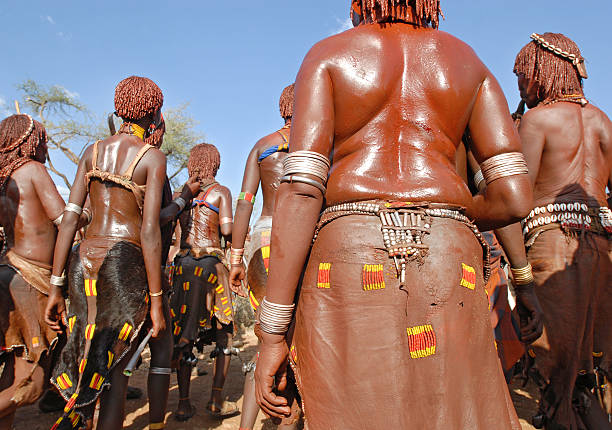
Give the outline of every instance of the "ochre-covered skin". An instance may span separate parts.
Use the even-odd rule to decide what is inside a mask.
[[[250,152],[245,168],[241,191],[256,195],[261,184],[263,201],[262,206],[261,219],[272,216],[282,173],[282,166],[287,154],[287,150],[277,152],[259,161],[260,156],[269,148],[281,146],[289,141],[291,119],[288,119],[284,128],[260,139]],[[238,200],[236,214],[234,219],[233,240],[232,244],[235,249],[245,248],[245,241],[249,227],[250,220],[253,208],[253,204],[244,200]],[[235,289],[241,290],[240,280],[245,280],[245,273],[244,268],[240,265],[232,268],[230,279]],[[245,261],[248,269],[249,261]]]
[[[221,241],[220,241],[222,230],[220,223],[221,218],[227,219],[232,217],[231,204],[231,192],[225,187],[217,184],[210,192],[205,200],[220,209],[219,214],[203,205],[197,209],[183,211],[179,218],[181,229],[181,249],[202,248],[210,247],[221,248]],[[205,193],[202,192],[194,198],[197,200],[202,198]],[[230,227],[230,234],[224,231],[223,234],[227,235],[231,234],[231,220],[229,225],[225,227]]]
[[[478,163],[498,154],[522,150],[505,99],[495,79],[467,45],[448,34],[395,21],[384,25],[366,24],[319,42],[306,56],[298,76],[290,152],[308,150],[333,157],[325,202],[318,188],[299,183],[281,184],[275,206],[267,300],[285,305],[294,301],[298,282],[306,267],[303,287],[309,289],[299,294],[295,340],[298,372],[304,385],[301,391],[306,419],[311,430],[346,427],[367,428],[391,427],[401,429],[404,422],[415,428],[485,428],[520,429],[495,353],[483,283],[482,250],[472,232],[462,223],[436,218],[425,243],[431,249],[420,270],[417,262],[408,263],[405,291],[400,291],[393,265],[381,250],[380,221],[372,217],[347,217],[324,226],[308,259],[313,233],[322,207],[339,203],[366,200],[429,202],[460,205],[482,230],[504,226],[525,216],[533,203],[527,175],[508,176],[491,183],[483,194],[473,197],[464,181],[455,171],[455,154],[467,127],[473,139],[472,150]],[[284,336],[263,333],[256,376],[258,404],[268,413],[280,417],[290,414],[286,399],[273,393],[274,376],[281,392],[285,387],[285,361],[289,353]],[[408,350],[409,336],[407,329],[422,326],[412,340],[431,337],[430,324],[441,342],[435,353],[414,360]],[[362,289],[357,269],[343,266],[382,264],[385,289]],[[332,258],[342,263],[338,269],[331,268],[330,289],[314,287],[314,271],[320,268],[312,255],[316,252],[323,263]],[[472,290],[459,285],[456,276],[462,262],[472,267],[477,281]],[[457,376],[460,368],[479,369],[471,379],[455,384],[447,382]],[[347,348],[348,336],[359,332],[359,341]],[[358,385],[362,390],[357,401],[353,401]],[[389,373],[398,376],[387,384]]]
[[[211,397],[206,409],[212,412],[217,412],[225,407],[236,407],[232,403],[223,401],[222,391],[229,368],[231,356],[223,353],[223,349],[231,349],[233,330],[233,313],[228,270],[221,245],[221,236],[225,238],[226,244],[231,241],[233,221],[232,216],[232,197],[229,189],[215,182],[213,177],[198,178],[203,184],[199,193],[195,197],[192,205],[183,211],[179,217],[180,250],[174,261],[173,297],[172,303],[175,357],[178,361],[179,404],[176,417],[183,421],[189,419],[196,411],[190,400],[190,388],[191,370],[195,364],[193,350],[196,343],[212,342],[204,339],[214,333],[217,352]],[[216,167],[211,170],[215,175],[218,167],[218,161]],[[199,160],[190,160],[196,166]],[[193,150],[190,157],[194,157]]]
[[[572,397],[579,391],[574,388],[580,384],[579,371],[592,376],[593,366],[593,352],[604,354],[596,360],[608,379],[612,374],[612,243],[609,235],[570,228],[562,229],[560,225],[551,224],[551,229],[542,231],[529,245],[527,256],[533,266],[536,283],[536,291],[544,312],[544,334],[533,346],[537,369],[549,384],[543,392],[540,407],[542,415],[548,418],[548,425],[558,424],[570,429],[595,428],[608,428],[609,424],[598,423],[603,427],[590,427],[588,414],[572,407]],[[532,109],[523,116],[519,129],[533,185],[536,206],[578,202],[594,209],[608,205],[605,186],[612,187],[612,124],[606,115],[591,103],[584,105],[560,101],[552,104],[540,104],[536,83],[519,74],[519,87],[522,97]],[[599,407],[593,401],[591,411]]]
[[[230,281],[235,289],[244,294],[241,281],[245,282],[248,288],[249,301],[255,312],[265,295],[268,275],[267,268],[273,210],[282,174],[283,162],[287,155],[287,149],[276,152],[259,161],[265,151],[274,147],[282,147],[289,143],[289,139],[291,127],[291,118],[286,118],[284,127],[279,130],[260,139],[251,150],[245,168],[241,191],[256,195],[261,183],[263,202],[260,217],[249,232],[250,238],[245,244],[245,240],[253,208],[253,204],[244,200],[238,202],[234,222],[233,247],[237,249],[245,248],[245,256],[246,273],[244,265],[233,265],[230,274]],[[253,428],[259,409],[255,402],[255,391],[253,375],[249,373],[246,377],[244,389],[244,397],[240,428],[245,429]],[[283,420],[280,429],[291,429],[295,428],[297,417],[295,412],[290,417]],[[294,384],[290,384],[289,390],[294,392],[296,388]],[[252,361],[257,362],[256,355]],[[296,404],[292,410],[298,409]],[[295,392],[289,396],[295,397]]]
[[[528,264],[520,227],[517,223],[482,234],[490,245],[492,273],[486,287],[490,302],[491,320],[495,334],[498,354],[507,380],[512,377],[514,364],[521,358],[525,351],[524,344],[529,344],[541,336],[543,328],[541,307],[535,293],[535,286],[533,282],[527,285],[513,286],[516,299],[516,310],[520,319],[520,333],[516,330],[513,316],[508,301],[508,281],[501,264],[502,253],[512,268],[523,268]],[[467,150],[465,146],[472,147],[471,139],[466,135],[464,139],[464,145],[459,146],[456,157],[457,171],[464,179],[474,193],[478,193],[473,174],[481,169],[471,151]],[[480,187],[486,187],[486,183],[481,183]]]
[[[54,348],[57,342],[57,335],[44,323],[44,309],[46,305],[50,272],[57,230],[52,221],[63,213],[64,203],[44,165],[46,150],[46,145],[42,143],[36,158],[15,170],[8,180],[5,194],[0,194],[0,223],[6,234],[8,253],[0,262],[0,287],[2,291],[0,303],[0,315],[2,331],[2,347],[10,350],[3,353],[6,361],[0,385],[0,428],[11,428],[15,410],[19,407],[37,401],[47,385]],[[14,378],[7,377],[14,372]]]
[[[94,318],[97,326],[94,338],[108,324],[118,331],[120,342],[124,342],[124,346],[115,345],[116,358],[112,363],[111,372],[103,383],[113,382],[110,389],[102,394],[99,424],[102,428],[120,426],[124,415],[125,391],[128,379],[121,374],[130,357],[130,350],[137,344],[136,334],[141,329],[149,306],[154,338],[165,331],[165,305],[163,296],[151,297],[147,306],[146,301],[148,291],[157,292],[162,290],[160,214],[165,176],[166,157],[157,148],[150,148],[136,164],[131,180],[137,186],[145,188],[142,211],[132,191],[110,182],[93,177],[88,187],[86,174],[92,171],[93,145],[86,149],[78,167],[75,182],[71,191],[70,202],[82,207],[88,195],[92,204],[92,221],[75,257],[82,266],[82,276],[79,270],[70,277],[71,288],[84,278],[98,279],[98,297],[86,297],[88,305],[80,304],[89,311],[75,322],[80,331],[71,336],[84,336],[85,323],[91,323],[90,319]],[[143,141],[134,135],[121,133],[98,143],[97,165],[104,172],[122,175],[144,147]],[[66,211],[57,241],[54,258],[54,274],[59,275],[64,271],[76,229],[75,214]],[[125,310],[124,319],[133,326],[126,340],[121,340],[121,327],[114,326],[120,318],[104,306],[110,304],[104,298],[106,294],[125,296],[121,299],[131,304]],[[47,320],[53,329],[62,330],[66,319],[65,306],[59,290],[53,288],[47,310]],[[82,358],[84,351],[80,349],[76,357],[67,355],[63,362],[71,372],[74,386],[66,391],[72,394],[79,378],[74,361]],[[159,112],[137,122],[146,131],[150,124],[159,120]],[[134,264],[147,270],[129,270],[126,266],[115,266],[125,264],[132,257]],[[109,273],[102,269],[106,260],[116,271],[121,270],[122,274]],[[144,311],[131,309],[139,300],[144,306]],[[83,401],[89,401],[91,396],[83,389]],[[99,360],[88,360],[89,366],[96,366]],[[126,256],[115,262],[117,254]],[[86,366],[84,375],[89,375],[90,370]],[[90,381],[82,382],[83,387],[87,387]],[[72,343],[80,342],[76,337]]]

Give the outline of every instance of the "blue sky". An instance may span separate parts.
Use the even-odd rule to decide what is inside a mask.
[[[278,111],[278,98],[283,87],[293,82],[304,55],[315,42],[348,27],[349,0],[293,0],[237,1],[221,0],[127,1],[38,0],[0,2],[0,27],[2,31],[2,65],[0,69],[0,117],[14,112],[12,101],[17,97],[15,84],[28,78],[46,84],[58,84],[79,95],[79,100],[100,115],[112,111],[114,87],[122,79],[133,74],[149,76],[163,89],[166,107],[190,102],[189,111],[200,123],[198,129],[221,151],[222,165],[217,178],[236,194],[240,191],[243,167],[250,148],[258,139],[282,126]],[[576,40],[586,60],[590,78],[585,82],[586,96],[607,113],[612,112],[612,62],[609,18],[612,14],[612,0],[571,1],[567,0],[441,0],[445,18],[440,27],[469,43],[501,83],[513,111],[519,99],[512,68],[515,55],[533,32],[561,32]]]

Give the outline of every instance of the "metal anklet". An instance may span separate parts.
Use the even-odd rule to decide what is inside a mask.
[[[149,373],[153,374],[164,375],[171,375],[172,371],[172,369],[170,368],[154,367],[150,367],[149,372]]]

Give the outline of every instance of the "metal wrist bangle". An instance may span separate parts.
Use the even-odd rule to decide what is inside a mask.
[[[154,293],[149,291],[149,296],[152,297],[158,297],[163,295],[163,290],[159,290],[161,291]]]
[[[63,213],[59,216],[54,220],[53,219],[53,224],[58,227],[60,226],[63,219],[63,217],[64,213]]]
[[[64,275],[63,276],[59,276],[51,275],[50,280],[51,281],[49,281],[51,285],[59,287],[63,287],[65,285],[66,281],[66,279]]]
[[[515,286],[522,287],[530,284],[534,282],[534,278],[532,272],[532,267],[529,262],[525,267],[521,268],[510,268],[513,278]]]
[[[244,252],[244,248],[240,249],[231,248],[230,253],[230,265],[241,265],[242,263],[243,256]]]
[[[280,182],[290,183],[297,182],[302,183],[313,186],[317,188],[321,191],[324,196],[326,192],[326,187],[317,181],[306,177],[294,175],[286,175],[281,178]]]
[[[259,323],[261,331],[270,334],[275,334],[282,335],[287,332],[293,317],[293,312],[295,308],[295,304],[288,305],[269,302],[264,296],[261,304],[259,318]]]
[[[182,211],[185,207],[187,203],[186,202],[182,197],[179,197],[172,201],[179,206],[179,211]]]
[[[87,218],[88,222],[88,224],[91,223],[92,219],[92,213],[90,209],[88,208],[84,208],[83,211],[83,215],[84,213]]]
[[[81,207],[73,203],[67,203],[64,209],[65,212],[72,212],[80,216],[83,210]]]
[[[483,189],[486,184],[484,176],[482,172],[482,170],[478,170],[474,175],[474,182],[476,186],[476,187],[479,191]]]

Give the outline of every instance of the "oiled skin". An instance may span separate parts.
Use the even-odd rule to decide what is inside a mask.
[[[226,236],[226,240],[231,240],[232,228],[233,224],[232,219],[232,199],[230,190],[224,186],[218,185],[211,190],[206,199],[207,202],[219,208],[219,214],[203,206],[196,210],[191,211],[187,210],[183,211],[179,218],[181,234],[181,249],[214,247],[221,248],[220,235]],[[220,220],[229,218],[231,222],[226,222],[220,225]]]
[[[250,153],[246,163],[241,190],[256,195],[260,184],[261,184],[263,200],[261,217],[272,216],[282,173],[283,162],[287,155],[285,152],[278,152],[269,156],[260,162],[258,160],[259,156],[267,149],[284,143],[284,139],[277,131],[260,139],[254,146]],[[233,232],[233,248],[243,249],[254,205],[244,200],[240,200],[237,204]],[[241,265],[233,265],[230,274],[230,282],[234,291],[241,295],[246,296],[242,288],[240,281],[245,278],[245,268]],[[290,124],[291,119],[287,119],[286,124]]]
[[[591,370],[594,364],[590,356],[590,350],[604,353],[596,365],[609,375],[612,371],[612,355],[610,313],[612,258],[610,241],[599,235],[581,235],[570,241],[558,229],[541,234],[528,252],[528,257],[534,268],[536,291],[544,311],[544,335],[534,344],[538,369],[550,383],[546,395],[540,399],[540,409],[555,423],[571,428],[579,428],[580,419],[589,428],[611,428],[607,418],[596,402],[584,412],[573,406],[573,397],[579,369]],[[522,118],[519,129],[534,191],[536,206],[565,202],[580,202],[592,207],[609,206],[605,187],[612,187],[612,123],[605,113],[590,103],[583,106],[575,103],[558,102],[547,105],[539,103],[533,82],[519,74],[519,90],[530,109]]]
[[[231,192],[227,187],[217,184],[207,195],[205,201],[219,209],[219,214],[204,205],[191,209],[184,210],[179,217],[179,223],[175,232],[180,238],[180,248],[184,249],[212,247],[221,249],[221,235],[225,238],[227,244],[231,243],[233,225]],[[192,366],[180,360],[177,376],[179,385],[180,399],[177,413],[188,414],[193,408],[189,400],[191,372]],[[221,354],[215,358],[215,367],[212,387],[223,388],[229,369],[231,357]],[[224,325],[217,321],[216,332],[216,346],[223,348],[231,348],[233,332],[232,324]],[[219,407],[223,406],[222,391],[212,388],[210,403]],[[222,279],[227,279],[225,274],[227,269],[219,261],[216,265],[217,273],[224,272],[223,276],[218,276]],[[194,198],[202,199],[205,192],[201,192]],[[215,178],[204,178],[209,181]],[[192,349],[192,344],[187,347]]]
[[[26,258],[48,265],[52,263],[53,253],[57,232],[53,221],[63,213],[64,202],[44,165],[46,150],[46,145],[41,145],[35,159],[14,171],[8,181],[6,193],[0,196],[0,223],[6,234],[7,248]],[[20,403],[24,405],[36,402],[43,393],[46,383],[45,379],[51,363],[47,358],[37,364],[28,363],[25,358],[12,356],[7,362],[6,374],[15,373],[12,381],[2,379],[0,386],[0,428],[12,429],[12,422],[17,405],[13,398],[19,384],[31,374],[32,384],[31,397]],[[9,285],[24,289],[28,288],[26,281],[15,275],[12,269],[3,266],[0,270],[0,283],[6,285],[6,291],[10,290]],[[31,318],[41,320],[36,315]],[[10,370],[7,366],[14,366]]]
[[[313,47],[304,61],[298,76],[291,139],[291,151],[309,150],[328,155],[333,151],[332,167],[325,196],[327,205],[356,200],[385,199],[412,201],[431,201],[463,205],[482,230],[499,227],[516,221],[527,214],[532,204],[531,188],[526,175],[511,176],[492,182],[483,195],[472,197],[465,183],[455,171],[455,152],[467,127],[470,131],[474,144],[472,150],[478,162],[500,153],[520,151],[521,147],[502,92],[495,79],[467,45],[448,34],[430,29],[420,29],[404,23],[391,23],[386,25],[366,24],[324,40]],[[316,188],[302,184],[281,184],[275,207],[267,297],[270,302],[285,304],[292,303],[322,204],[322,195]],[[259,360],[256,374],[258,402],[266,413],[279,417],[290,414],[285,399],[272,393],[274,375],[279,371],[278,390],[286,387],[283,379],[287,348],[283,336],[263,333]]]
[[[44,165],[36,161],[32,161],[22,166],[13,173],[8,181],[6,195],[0,195],[0,224],[4,227],[8,248],[22,256],[35,261],[51,265],[57,232],[53,221],[63,213],[64,207],[64,202],[56,188]]]
[[[534,192],[534,198],[536,206],[544,206],[549,203],[565,201],[567,202],[580,201],[592,206],[607,206],[606,186],[612,187],[612,123],[602,111],[590,103],[583,107],[575,103],[559,102],[547,106],[541,105],[527,112],[523,117],[519,131],[523,144]]]
[[[288,154],[284,152],[278,152],[267,157],[259,163],[258,157],[270,147],[281,145],[286,141],[279,132],[275,132],[260,139],[251,150],[246,163],[241,190],[256,195],[260,184],[261,184],[263,199],[261,217],[272,216],[283,168],[283,162]],[[233,247],[237,249],[243,249],[254,205],[244,200],[240,200],[237,204],[236,213],[234,218]],[[244,398],[242,407],[240,428],[252,429],[260,409],[255,402],[255,387],[252,375],[246,375],[244,387]],[[230,273],[230,281],[233,290],[242,296],[246,296],[241,283],[245,278],[245,268],[243,264],[232,265]],[[295,428],[295,424],[282,424],[277,427],[281,430]],[[285,122],[285,126],[292,124],[289,117]],[[264,271],[262,275],[267,275]]]
[[[92,170],[93,145],[85,150],[79,163],[69,202],[82,207],[89,194],[92,211],[92,221],[84,238],[105,237],[118,238],[140,244],[144,258],[149,292],[156,293],[161,292],[161,247],[160,214],[164,182],[166,177],[166,157],[157,147],[149,149],[136,166],[132,179],[137,185],[146,185],[142,215],[132,192],[124,188],[93,180],[88,190],[85,174]],[[118,134],[98,143],[98,165],[101,170],[122,175],[145,143],[134,135]],[[127,360],[118,364],[111,374],[111,390],[102,394],[98,429],[117,428],[123,423],[127,378],[122,373]],[[71,212],[66,212],[60,228],[53,259],[53,273],[58,277],[64,270],[77,228],[76,215]],[[60,289],[52,286],[46,312],[46,320],[53,329],[59,331],[64,330],[65,318],[65,305]],[[162,295],[150,297],[150,314],[154,339],[164,332],[166,320]],[[154,119],[153,114],[138,122],[146,131]]]

